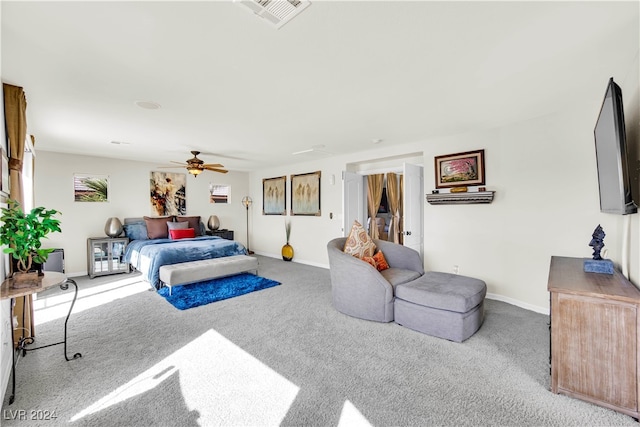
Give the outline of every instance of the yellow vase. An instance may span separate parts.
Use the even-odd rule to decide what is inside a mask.
[[[294,253],[293,247],[287,243],[282,248],[281,254],[284,261],[290,261],[293,259]]]

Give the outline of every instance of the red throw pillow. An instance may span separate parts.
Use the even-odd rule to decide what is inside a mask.
[[[180,222],[185,221],[189,222],[189,228],[193,228],[195,232],[195,233],[198,237],[200,234],[200,227],[201,217],[199,216],[177,216],[176,220]]]
[[[192,228],[188,228],[186,229],[177,229],[169,230],[170,238],[176,240],[174,239],[190,238],[194,238],[195,236],[195,230]]]
[[[390,268],[382,252],[383,251],[378,251],[373,257],[374,260],[376,264],[376,268],[380,271],[386,270],[386,269]]]

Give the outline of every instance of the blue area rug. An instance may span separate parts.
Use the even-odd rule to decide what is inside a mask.
[[[279,282],[259,276],[246,273],[238,275],[180,286],[173,286],[172,295],[169,295],[169,287],[164,287],[157,292],[176,308],[183,310],[234,297],[256,291],[280,285]]]

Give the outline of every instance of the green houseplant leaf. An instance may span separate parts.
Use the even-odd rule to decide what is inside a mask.
[[[36,207],[26,214],[22,210],[18,202],[9,198],[7,207],[0,208],[0,243],[7,246],[2,252],[9,254],[18,261],[18,269],[23,272],[29,271],[34,261],[42,264],[47,260],[48,256],[55,249],[41,249],[42,241],[50,232],[61,232],[60,221],[53,217],[60,212],[42,207]]]

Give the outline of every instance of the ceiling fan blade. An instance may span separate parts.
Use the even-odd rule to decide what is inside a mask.
[[[182,167],[187,167],[183,164],[180,164],[180,166],[158,166],[158,168],[170,168],[174,169]]]
[[[227,159],[246,161],[249,160],[245,157],[242,157],[236,156],[229,154],[229,155],[221,153],[208,151],[201,149],[198,154],[204,157],[220,158]],[[186,147],[191,151],[192,147]],[[179,151],[175,151],[176,153]]]
[[[204,169],[211,171],[222,173],[227,173],[228,171],[229,170],[215,168],[213,167],[209,167],[205,166]]]
[[[170,161],[170,163],[178,164],[184,166],[185,163],[183,162]]]
[[[224,165],[220,164],[204,164],[201,166],[206,167],[224,167]]]

